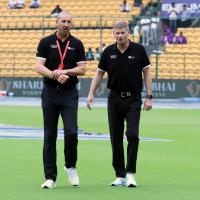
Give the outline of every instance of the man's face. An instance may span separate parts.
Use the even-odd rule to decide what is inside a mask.
[[[120,29],[114,29],[113,33],[117,43],[120,44],[126,43],[128,41],[129,35],[129,31],[124,28]]]
[[[68,34],[72,26],[72,19],[70,15],[61,15],[63,16],[59,16],[61,17],[57,19],[57,24],[56,22],[58,32],[62,34]]]

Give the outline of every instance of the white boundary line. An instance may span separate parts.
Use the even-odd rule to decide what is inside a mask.
[[[0,139],[43,139],[43,129],[40,128],[36,128],[19,126],[8,125],[4,124],[0,124]],[[110,140],[110,135],[108,134],[99,134],[86,132],[79,130],[78,133],[78,138],[81,140]],[[143,141],[157,141],[168,142],[173,140],[153,138],[140,137],[140,140]],[[58,132],[58,139],[63,139],[64,137],[63,130],[59,129]],[[126,137],[123,138],[126,140]]]

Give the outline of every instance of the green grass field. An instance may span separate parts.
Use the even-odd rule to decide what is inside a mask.
[[[52,190],[43,190],[39,187],[43,180],[42,155],[42,140],[16,139],[0,139],[0,198],[3,200],[41,200],[45,199],[52,200],[64,199],[75,200],[129,200],[133,199],[138,200],[199,200],[200,196],[200,177],[199,173],[200,163],[199,151],[200,137],[200,110],[155,109],[150,112],[146,112],[142,111],[140,133],[141,136],[154,138],[169,139],[174,141],[169,142],[153,141],[141,141],[139,149],[137,175],[137,180],[138,186],[136,189],[123,187],[110,187],[109,184],[114,178],[114,172],[111,165],[111,149],[109,141],[79,141],[79,158],[77,166],[80,179],[80,186],[76,188],[71,187],[68,183],[67,178],[63,170],[63,141],[59,139],[57,144],[58,158],[58,172],[57,187]],[[0,106],[0,124],[7,124],[37,127],[42,127],[42,115],[40,107],[6,106]],[[107,114],[105,108],[95,108],[91,111],[84,108],[80,108],[79,113],[79,127],[86,131],[92,131],[98,133],[108,133]],[[60,128],[62,126],[60,121]]]

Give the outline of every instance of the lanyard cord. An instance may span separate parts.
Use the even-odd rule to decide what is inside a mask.
[[[60,69],[64,69],[64,63],[63,62],[65,57],[67,53],[68,48],[70,43],[70,41],[67,42],[63,55],[62,56],[61,48],[59,44],[58,40],[56,40],[57,45],[60,57],[60,60],[61,62],[58,68]]]

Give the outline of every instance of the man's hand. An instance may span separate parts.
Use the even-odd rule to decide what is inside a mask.
[[[90,111],[91,109],[91,107],[94,103],[94,96],[92,95],[88,95],[86,103],[87,103],[87,106]]]
[[[144,110],[148,111],[152,109],[152,100],[151,99],[147,99],[144,101],[143,110]]]
[[[61,74],[57,79],[58,82],[62,84],[64,84],[69,78],[69,76],[67,75]]]
[[[52,79],[57,80],[58,79],[60,75],[64,74],[64,71],[59,69],[55,69],[57,70],[52,71],[51,76]]]

